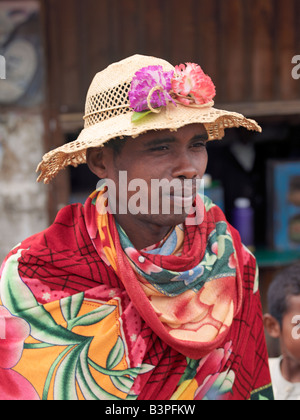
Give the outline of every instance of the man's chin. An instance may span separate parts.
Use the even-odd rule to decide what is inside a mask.
[[[182,214],[170,214],[148,215],[139,215],[138,217],[148,223],[163,227],[163,226],[170,227],[179,225],[184,223],[189,214],[184,213]]]

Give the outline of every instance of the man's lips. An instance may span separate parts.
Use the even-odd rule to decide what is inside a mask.
[[[197,194],[197,190],[188,191],[184,190],[186,191],[183,191],[167,195],[165,195],[165,198],[168,199],[176,205],[179,205],[184,207],[191,206],[196,198]]]
[[[192,205],[192,204],[194,201],[196,196],[195,195],[187,196],[189,197],[183,196],[170,195],[169,197],[171,201],[174,201],[175,203],[187,205]]]
[[[185,189],[172,192],[170,194],[166,194],[168,197],[177,199],[195,199],[197,195],[197,191],[198,192],[196,188],[192,188],[194,189]]]

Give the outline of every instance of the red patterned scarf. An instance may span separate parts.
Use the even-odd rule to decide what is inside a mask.
[[[162,242],[142,251],[135,250],[125,233],[115,222],[113,216],[99,214],[97,210],[102,193],[96,192],[87,201],[84,207],[77,205],[67,207],[59,213],[55,222],[49,229],[23,242],[8,256],[1,269],[0,296],[0,324],[6,328],[0,339],[0,399],[40,399],[232,399],[270,399],[272,394],[258,288],[258,279],[255,259],[242,245],[238,234],[227,222],[222,212],[206,198],[204,221],[198,226],[179,226]],[[17,386],[22,381],[22,390]]]

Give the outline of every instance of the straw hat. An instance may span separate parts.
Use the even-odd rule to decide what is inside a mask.
[[[132,107],[130,100],[130,93],[135,75],[140,71],[150,66],[161,66],[164,72],[172,75],[176,73],[176,68],[164,60],[147,56],[136,55],[111,65],[96,75],[88,91],[84,117],[85,125],[77,140],[62,146],[46,154],[36,170],[41,172],[38,180],[48,183],[63,169],[70,165],[75,167],[86,162],[86,152],[88,148],[99,147],[111,139],[118,137],[136,137],[147,131],[169,129],[174,131],[188,124],[199,123],[204,124],[210,140],[220,139],[224,137],[224,129],[242,126],[249,130],[262,131],[258,124],[254,121],[246,118],[241,114],[214,109],[214,102],[208,99],[199,105],[199,101],[187,101],[182,99],[184,95],[172,95],[171,101],[166,101],[166,106],[162,106],[158,109],[152,102],[152,97],[159,97],[159,91],[163,91],[159,83],[151,91],[146,99],[150,112],[143,118],[132,119],[133,115],[138,115]],[[198,66],[204,76],[210,80]]]

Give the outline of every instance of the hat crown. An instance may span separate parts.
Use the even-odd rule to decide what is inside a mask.
[[[85,128],[89,127],[100,122],[131,111],[128,95],[131,85],[132,80],[136,72],[145,67],[152,66],[162,66],[165,71],[176,70],[170,63],[162,59],[150,56],[138,55],[134,55],[111,65],[104,70],[96,74],[88,91],[87,96],[85,110]]]

